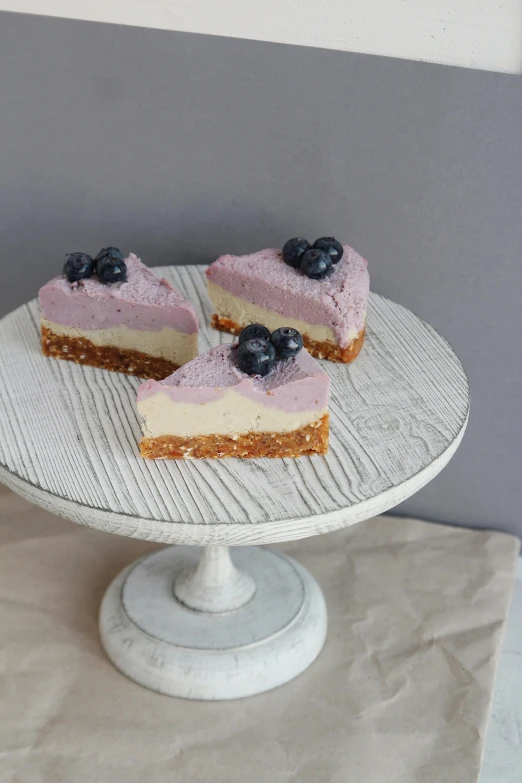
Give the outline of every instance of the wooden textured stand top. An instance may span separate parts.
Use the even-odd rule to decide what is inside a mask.
[[[141,433],[134,401],[139,379],[43,357],[40,347],[39,310],[35,300],[0,320],[0,479],[33,502],[82,524],[123,535],[169,543],[206,544],[235,544],[258,543],[299,538],[344,527],[389,509],[421,488],[446,465],[461,441],[468,418],[469,390],[465,372],[448,343],[429,326],[406,309],[372,293],[369,301],[366,342],[358,359],[351,365],[323,363],[332,378],[330,447],[328,455],[298,459],[152,462],[139,457],[138,443]],[[200,352],[231,338],[208,327],[212,309],[205,292],[203,266],[161,268],[161,273],[192,301],[201,320]]]

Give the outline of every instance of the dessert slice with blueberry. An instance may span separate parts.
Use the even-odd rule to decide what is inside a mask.
[[[349,362],[356,358],[364,342],[366,310],[369,287],[367,263],[357,252],[347,245],[343,245],[333,237],[323,237],[311,244],[304,238],[294,238],[287,241],[282,250],[267,249],[243,256],[224,255],[217,259],[207,270],[208,293],[214,307],[212,325],[219,330],[237,334],[251,321],[259,322],[273,331],[282,325],[292,327],[302,333],[305,346],[314,356],[340,362]]]
[[[125,258],[117,247],[103,248],[94,259],[85,253],[74,253],[66,256],[62,275],[55,278],[40,289],[39,298],[42,315],[42,348],[45,355],[146,378],[164,378],[198,354],[198,319],[193,307],[166,279],[159,279],[132,253]]]
[[[143,438],[139,446],[142,456],[155,459],[289,457],[326,453],[328,446],[329,424],[328,402],[330,382],[329,377],[303,347],[302,337],[294,328],[281,327],[272,333],[263,325],[251,324],[241,332],[238,344],[221,345],[201,355],[162,381],[147,381],[140,386],[137,397],[137,409],[143,420]]]

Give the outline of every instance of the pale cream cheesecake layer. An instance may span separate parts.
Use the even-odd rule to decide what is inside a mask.
[[[146,438],[155,438],[164,436],[197,437],[217,434],[232,437],[248,433],[290,432],[315,423],[328,413],[328,407],[306,411],[289,411],[261,405],[245,396],[232,390],[227,390],[215,401],[203,403],[176,402],[164,392],[159,392],[151,396],[139,399],[137,405],[138,412],[144,419],[143,433]]]
[[[330,381],[319,365],[304,349],[289,359],[276,359],[265,375],[255,375],[242,370],[238,344],[218,346],[199,356],[161,381],[149,380],[141,385],[137,394],[137,409],[143,421],[142,427],[144,436],[140,443],[141,456],[152,459],[293,457],[326,453],[328,446],[329,420],[328,405]]]
[[[260,323],[266,326],[271,332],[282,326],[293,327],[302,334],[319,343],[329,342],[337,345],[337,340],[332,329],[327,326],[308,323],[304,320],[282,315],[275,311],[266,309],[231,293],[210,280],[207,280],[208,295],[214,306],[214,311],[219,317],[229,319],[243,328],[252,323]],[[358,337],[360,331],[353,327],[348,330],[346,338],[349,343]]]
[[[113,347],[123,350],[138,351],[156,358],[161,358],[178,365],[182,365],[194,358],[198,352],[198,333],[187,334],[166,326],[158,331],[150,331],[133,329],[123,325],[97,329],[84,329],[62,325],[42,317],[42,327],[49,329],[55,335],[76,339],[83,338],[100,347],[105,346]]]
[[[161,379],[197,355],[198,318],[192,305],[164,278],[160,279],[140,261],[136,255],[131,253],[121,262],[116,280],[112,281],[100,278],[98,266],[85,270],[87,276],[72,280],[68,265],[74,255],[67,256],[63,274],[54,278],[40,289],[39,299],[42,316],[42,351],[46,356],[92,366],[111,371],[128,373],[139,377]],[[80,254],[80,260],[91,257]]]

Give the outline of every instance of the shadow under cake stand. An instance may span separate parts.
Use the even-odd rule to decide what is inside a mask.
[[[327,455],[301,459],[148,461],[139,457],[140,426],[134,402],[139,379],[42,357],[39,345],[39,310],[35,300],[0,320],[0,480],[41,507],[84,525],[129,537],[175,545],[150,553],[118,574],[105,594],[99,614],[102,645],[114,665],[132,680],[161,693],[187,698],[212,700],[245,697],[279,686],[305,670],[319,654],[327,634],[327,613],[321,590],[311,574],[295,561],[258,545],[327,533],[384,512],[410,496],[437,475],[455,453],[467,425],[470,392],[464,370],[448,343],[425,323],[403,307],[371,293],[368,308],[366,342],[354,364],[322,363],[332,378],[330,448]],[[203,266],[158,268],[195,305],[201,321],[200,352],[231,338],[207,327],[211,312],[205,293]]]

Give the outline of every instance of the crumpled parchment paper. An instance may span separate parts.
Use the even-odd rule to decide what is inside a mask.
[[[364,783],[477,783],[496,666],[513,586],[519,540],[506,534],[458,529],[410,519],[381,516],[337,533],[279,546],[313,572],[324,592],[329,612],[329,637],[320,658],[303,675],[277,690],[245,700],[211,703],[182,701],[152,693],[124,678],[110,665],[100,646],[97,629],[98,607],[107,586],[120,569],[156,545],[84,529],[40,510],[4,489],[0,494],[0,783]]]

